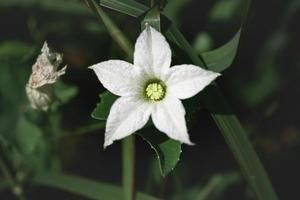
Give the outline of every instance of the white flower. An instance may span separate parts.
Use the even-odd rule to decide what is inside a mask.
[[[36,63],[32,67],[32,73],[26,86],[26,92],[29,100],[33,109],[40,109],[46,111],[55,99],[53,85],[58,79],[61,75],[65,74],[66,66],[58,71],[57,70],[62,61],[62,57],[60,54],[52,52],[50,50],[48,47],[47,42],[45,42],[41,50],[41,54],[38,57]]]
[[[157,129],[164,133],[171,138],[187,144],[193,144],[189,138],[185,118],[185,110],[180,99],[186,99],[192,97],[202,90],[216,78],[221,74],[206,70],[194,65],[178,65],[170,68],[171,60],[171,50],[166,40],[162,34],[148,25],[145,30],[141,33],[136,42],[134,56],[134,64],[119,60],[111,60],[99,63],[89,67],[94,70],[98,78],[105,88],[114,94],[120,96],[112,106],[106,124],[105,140],[104,147],[110,145],[115,141],[130,135],[143,127],[147,122],[151,116],[153,122]]]

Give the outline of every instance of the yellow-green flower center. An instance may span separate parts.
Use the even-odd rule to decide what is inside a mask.
[[[146,97],[147,98],[152,101],[159,101],[163,99],[165,97],[166,89],[164,85],[164,84],[159,81],[154,81],[156,82],[151,82],[146,85],[145,93]]]

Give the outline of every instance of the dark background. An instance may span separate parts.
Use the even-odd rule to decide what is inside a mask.
[[[267,1],[253,1],[247,21],[241,37],[240,47],[234,62],[217,81],[248,133],[271,179],[279,198],[285,200],[300,200],[299,188],[300,148],[300,119],[298,115],[300,108],[299,72],[300,68],[299,10],[300,6],[297,0],[269,0]],[[95,63],[112,58],[124,58],[124,54],[111,39],[102,22],[79,1],[71,1],[57,0],[52,3],[45,3],[2,0],[0,4],[0,44],[15,41],[26,45],[33,49],[32,57],[25,66],[24,80],[28,78],[33,63],[44,40],[47,40],[51,47],[64,54],[64,61],[68,66],[67,74],[62,78],[63,82],[78,87],[78,94],[68,103],[61,107],[61,127],[71,133],[59,141],[59,157],[62,162],[62,171],[116,184],[121,184],[121,144],[117,142],[106,150],[102,151],[103,137],[103,129],[73,136],[71,131],[91,123],[98,123],[89,116],[99,101],[99,93],[104,91],[94,74],[86,68]],[[149,192],[164,199],[192,199],[188,196],[191,191],[204,188],[216,174],[235,181],[222,184],[222,188],[216,191],[220,196],[208,198],[229,200],[254,199],[253,194],[241,178],[232,178],[238,176],[238,166],[219,131],[206,110],[199,109],[193,116],[189,123],[190,134],[192,139],[197,145],[193,147],[183,145],[183,153],[176,169],[166,179],[161,179],[153,169],[156,165],[153,152],[146,142],[136,136],[137,147],[136,172],[137,186],[139,190]],[[199,52],[218,47],[230,39],[237,30],[240,23],[239,7],[229,0],[217,1],[192,0],[183,2],[177,11],[170,12],[183,33]],[[140,27],[137,19],[104,9],[130,38],[133,43],[139,33]],[[28,192],[31,199],[85,199],[85,198],[45,187],[36,187]],[[0,199],[14,199],[9,190],[4,189],[0,193]],[[19,91],[7,91],[2,97]],[[77,5],[71,8],[66,2]]]

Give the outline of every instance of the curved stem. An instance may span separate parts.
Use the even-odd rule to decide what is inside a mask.
[[[132,135],[128,137],[124,139],[123,138],[122,149],[123,169],[122,173],[123,175],[123,184],[124,196],[124,200],[134,200],[136,199],[135,188],[135,172],[134,174],[135,168],[135,148],[134,135]]]

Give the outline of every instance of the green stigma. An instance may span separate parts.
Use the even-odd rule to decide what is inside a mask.
[[[151,82],[146,85],[145,93],[146,97],[147,98],[152,101],[158,101],[162,100],[165,96],[166,90],[165,85],[160,81],[154,81],[156,82]]]

